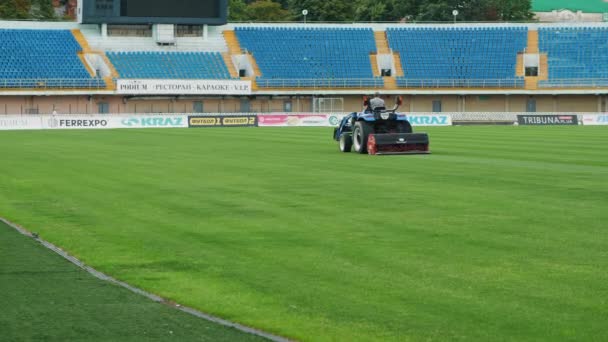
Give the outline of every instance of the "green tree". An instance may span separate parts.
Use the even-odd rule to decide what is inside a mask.
[[[418,8],[416,19],[420,21],[448,21],[453,20],[452,11],[455,9],[459,11],[457,20],[470,22],[481,21],[521,21],[533,19],[533,14],[531,10],[531,0],[430,0],[421,4]]]
[[[228,10],[228,17],[229,21],[245,21],[249,20],[247,12],[247,4],[242,0],[230,0]]]
[[[286,21],[290,20],[290,16],[289,12],[283,9],[280,3],[275,2],[271,0],[259,0],[252,3],[248,6],[246,11],[248,20],[257,21]]]
[[[55,19],[56,18],[53,6],[51,0],[33,0],[31,8],[31,15],[30,17],[34,19],[47,20]]]
[[[445,1],[437,1],[433,2],[429,1],[429,2],[422,4],[419,8],[417,16],[415,17],[417,21],[448,21],[452,19],[452,12],[454,8],[449,4]]]
[[[27,19],[30,17],[30,13],[31,4],[29,0],[0,0],[0,19]]]
[[[307,20],[313,21],[334,22],[354,21],[354,5],[352,1],[340,0],[288,0],[289,8],[295,19],[301,22],[302,18],[301,12],[305,9],[308,10]]]
[[[387,0],[386,3],[386,13],[385,13],[387,21],[399,21],[403,20],[410,21],[414,20],[417,16],[421,4],[425,2],[424,0]]]
[[[29,11],[30,13],[31,5],[31,1],[29,0],[13,0],[15,6],[17,17],[17,19],[28,19],[30,16]]]
[[[379,21],[386,20],[387,14],[387,5],[385,0],[359,0],[355,2],[355,21]]]
[[[531,4],[531,0],[495,0],[490,3],[496,9],[497,19],[504,21],[515,21],[530,20],[534,17],[534,13],[532,11]]]

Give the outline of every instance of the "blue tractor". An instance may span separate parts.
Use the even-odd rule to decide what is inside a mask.
[[[371,108],[368,99],[364,96],[364,111],[351,113],[343,118],[338,127],[334,129],[333,139],[339,142],[339,148],[341,152],[350,152],[353,148],[355,152],[363,154],[368,153],[373,155],[388,154],[429,154],[429,139],[427,133],[413,133],[412,127],[405,114],[396,112],[402,102],[402,97],[397,97],[394,108],[389,110],[382,107]]]

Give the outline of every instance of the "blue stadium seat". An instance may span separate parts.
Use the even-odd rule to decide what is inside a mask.
[[[520,88],[524,86],[524,79],[515,75],[518,52],[523,52],[527,44],[527,27],[451,27],[445,28],[414,27],[410,28],[387,28],[389,47],[400,55],[404,76],[397,78],[397,85],[401,87],[431,87],[435,88],[448,87]]]
[[[374,77],[369,55],[376,52],[375,40],[372,29],[366,28],[295,28],[273,27],[238,27],[234,30],[242,48],[252,53],[260,69],[262,76],[257,78],[257,85],[262,88],[267,87],[327,87],[338,88],[383,87],[383,81],[381,77]]]
[[[539,29],[539,48],[541,53],[548,53],[548,80],[539,81],[539,86],[544,88],[579,87],[608,87],[608,27],[551,27]]]
[[[231,77],[220,52],[108,52],[106,54],[116,69],[121,78],[144,79],[230,79]]]
[[[100,79],[91,77],[77,54],[82,48],[69,30],[48,30],[0,29],[0,42],[3,46],[0,50],[0,88],[96,88],[105,87],[105,82]]]

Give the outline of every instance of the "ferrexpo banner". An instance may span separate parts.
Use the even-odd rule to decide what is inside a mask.
[[[93,129],[114,128],[109,126],[110,120],[110,116],[93,115],[91,116],[60,116],[43,116],[42,121],[43,129]]]
[[[608,114],[603,114],[601,115],[583,115],[583,125],[608,125]]]
[[[519,125],[578,125],[578,119],[577,115],[563,114],[565,115],[517,115]]]
[[[252,90],[251,87],[251,81],[229,80],[171,80],[149,79],[117,79],[117,93],[122,94],[137,94],[160,95],[180,95],[184,94],[193,95],[250,95]]]
[[[452,126],[452,121],[451,116],[446,114],[444,115],[425,115],[407,114],[407,119],[412,126]]]

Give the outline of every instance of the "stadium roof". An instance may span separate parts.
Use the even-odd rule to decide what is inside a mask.
[[[589,13],[608,13],[608,0],[532,0],[532,8],[534,12],[550,12],[554,10],[559,10],[566,9],[574,11],[578,11],[578,10]]]

